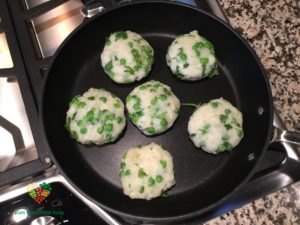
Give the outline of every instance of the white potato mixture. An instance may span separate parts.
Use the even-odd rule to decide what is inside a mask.
[[[218,74],[217,63],[215,56],[214,47],[208,40],[203,37],[199,35],[197,31],[193,31],[187,34],[179,35],[172,43],[169,47],[166,57],[167,63],[171,70],[174,75],[183,80],[199,80],[203,78],[208,76],[210,77]]]
[[[132,83],[141,79],[147,76],[151,69],[152,65],[154,61],[154,52],[152,48],[149,43],[138,34],[130,31],[120,31],[111,34],[107,39],[103,51],[101,55],[101,62],[105,72],[106,72],[111,79],[118,83]]]
[[[93,143],[99,145],[111,142],[117,139],[125,127],[126,121],[124,110],[124,105],[118,97],[104,89],[99,89],[91,88],[81,96],[75,96],[69,104],[65,126],[69,132],[71,137],[83,144],[89,144]]]
[[[215,99],[198,107],[192,115],[188,123],[188,131],[190,138],[193,142],[195,146],[201,148],[207,152],[214,154],[218,154],[223,152],[232,150],[235,146],[239,144],[244,135],[242,126],[243,124],[242,113],[229,102],[221,98],[219,99]]]
[[[129,117],[134,124],[146,135],[153,135],[161,133],[165,131],[171,127],[174,123],[178,116],[180,108],[180,103],[179,99],[175,96],[170,87],[164,84],[157,81],[151,80],[137,87],[127,96],[126,101],[126,107],[129,114]]]
[[[129,149],[128,152],[123,155],[120,166],[121,170],[119,175],[121,179],[124,194],[128,196],[133,199],[145,199],[149,200],[153,198],[161,196],[161,195],[175,184],[174,172],[173,163],[172,157],[169,152],[165,150],[159,145],[155,143],[151,143],[151,144]]]

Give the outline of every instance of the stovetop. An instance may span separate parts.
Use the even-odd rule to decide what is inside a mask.
[[[105,222],[97,216],[65,185],[57,180],[49,179],[51,173],[55,173],[48,150],[40,137],[38,122],[38,102],[41,96],[41,90],[44,83],[47,69],[53,59],[52,57],[56,50],[65,38],[80,24],[88,20],[82,12],[82,4],[80,0],[2,0],[0,4],[0,137],[1,148],[5,150],[0,153],[0,224],[27,224],[35,220],[33,224],[105,224]],[[264,158],[258,166],[254,175],[250,181],[227,201],[215,209],[199,217],[184,221],[185,224],[198,224],[220,215],[292,183],[300,179],[300,174],[296,172],[299,168],[299,157],[292,145],[286,144],[271,144]],[[195,6],[207,11],[226,21],[226,18],[216,0],[180,0],[181,2]],[[33,193],[26,187],[33,182],[44,183],[51,186],[48,194],[41,203],[36,202],[34,196],[39,192]],[[129,221],[114,215],[108,214],[120,224],[144,223],[142,221]],[[275,112],[274,126],[284,128],[283,123]],[[119,4],[125,4],[129,1],[123,1]],[[40,190],[37,185],[35,190]]]

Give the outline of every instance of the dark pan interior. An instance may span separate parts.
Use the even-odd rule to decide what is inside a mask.
[[[116,9],[95,18],[75,33],[68,40],[57,55],[48,75],[42,105],[42,113],[43,125],[48,142],[56,162],[66,177],[88,196],[92,198],[104,208],[122,215],[149,220],[172,220],[185,218],[197,215],[213,207],[232,192],[243,182],[250,173],[263,152],[268,136],[272,110],[268,88],[265,78],[257,61],[242,40],[223,24],[198,10],[176,4],[155,2],[131,5]],[[182,103],[194,103],[205,102],[215,98],[223,97],[231,102],[243,112],[245,137],[237,147],[231,153],[227,153],[216,156],[208,154],[194,147],[187,134],[187,122],[194,109],[183,105],[178,119],[172,128],[163,134],[153,137],[145,137],[129,120],[121,138],[114,143],[101,146],[85,146],[77,143],[70,138],[64,127],[65,119],[69,101],[76,95],[81,94],[91,87],[104,88],[114,93],[124,101],[128,93],[136,86],[151,79],[160,81],[170,86]],[[150,201],[140,200],[133,200],[123,195],[120,181],[118,176],[120,158],[131,146],[153,142],[165,145],[167,149],[172,155],[174,160],[176,184],[169,192],[169,197],[155,199]],[[100,64],[100,53],[103,48],[105,39],[110,33],[120,30],[130,30],[141,34],[152,46],[155,52],[155,64],[149,76],[137,83],[121,85],[114,83],[104,72]],[[214,44],[217,58],[219,63],[220,75],[212,78],[193,82],[184,82],[173,76],[166,65],[165,56],[167,48],[175,37],[179,34],[190,32],[195,29]],[[260,106],[264,108],[264,113],[260,116],[257,111]],[[248,161],[248,156],[254,152],[255,156],[252,161]]]

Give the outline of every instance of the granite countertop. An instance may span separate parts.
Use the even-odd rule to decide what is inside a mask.
[[[275,106],[288,129],[293,130],[300,131],[300,0],[218,0],[231,24],[250,44],[253,47],[265,68],[270,82]],[[271,225],[291,225],[300,224],[300,182],[298,182],[262,198],[213,220],[209,221],[204,225],[258,225],[262,224]]]

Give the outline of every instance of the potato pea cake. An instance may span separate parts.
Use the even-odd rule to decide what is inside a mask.
[[[133,199],[145,199],[149,200],[153,198],[161,196],[161,195],[175,184],[174,172],[172,156],[169,152],[165,150],[159,145],[155,143],[153,143],[146,145],[137,147],[129,149],[128,152],[123,155],[120,165],[120,176],[123,188],[123,193]]]
[[[165,131],[171,127],[174,123],[178,116],[180,108],[180,103],[179,99],[175,96],[170,87],[158,81],[152,80],[138,86],[127,96],[126,101],[126,107],[129,114],[130,119],[144,134],[149,135],[153,135],[161,133]]]
[[[203,37],[199,35],[197,31],[193,31],[187,34],[179,35],[172,43],[169,47],[166,57],[167,64],[170,68],[173,74],[179,78],[183,80],[199,80],[203,78],[208,76],[210,77],[218,74],[217,63],[215,56],[214,47],[208,40]]]
[[[120,135],[124,128],[126,123],[126,120],[124,112],[124,105],[118,97],[104,89],[99,89],[91,88],[81,96],[75,96],[69,104],[65,126],[72,138],[83,144],[89,144],[93,143],[97,145],[112,142]]]
[[[192,115],[189,120],[188,125],[188,131],[190,138],[193,142],[196,147],[201,148],[206,152],[214,154],[218,154],[223,152],[232,150],[235,146],[239,144],[244,135],[242,126],[243,122],[242,113],[229,102],[222,98],[212,100],[208,103],[202,105],[197,108]]]
[[[101,62],[105,72],[113,80],[118,83],[132,83],[141,79],[148,75],[151,69],[152,65],[154,61],[154,52],[152,48],[148,42],[144,38],[138,34],[130,31],[120,31],[111,34],[107,39],[103,51],[101,55]]]

